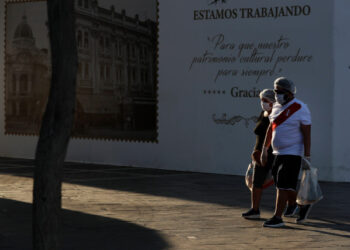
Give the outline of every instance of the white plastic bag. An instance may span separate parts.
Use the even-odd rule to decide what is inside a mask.
[[[248,166],[245,177],[245,182],[247,187],[251,190],[252,190],[253,182],[253,170],[254,168],[253,163],[250,163]]]
[[[322,192],[320,186],[318,182],[317,168],[313,168],[310,164],[309,169],[304,169],[302,175],[301,181],[299,189],[297,196],[297,203],[300,205],[306,205],[315,203],[319,201],[323,198]]]

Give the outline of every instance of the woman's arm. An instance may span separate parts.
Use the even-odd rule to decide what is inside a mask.
[[[261,155],[261,151],[259,150],[254,150],[251,156],[253,161],[254,161],[259,165],[261,165],[260,159]]]
[[[269,148],[271,144],[272,134],[272,129],[271,122],[267,130],[263,147],[261,157],[261,165],[264,166],[265,166],[268,160],[268,148]]]

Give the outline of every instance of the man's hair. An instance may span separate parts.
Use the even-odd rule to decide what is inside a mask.
[[[293,94],[296,94],[296,88],[293,82],[285,77],[278,77],[274,82],[274,88],[278,87],[277,86],[283,89],[288,91]]]

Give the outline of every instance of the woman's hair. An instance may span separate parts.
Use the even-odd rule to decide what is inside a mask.
[[[275,94],[273,90],[271,89],[265,89],[261,91],[259,95],[260,99],[264,98],[268,100],[272,103],[276,102],[275,101]]]

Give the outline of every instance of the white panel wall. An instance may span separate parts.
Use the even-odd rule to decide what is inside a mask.
[[[349,112],[350,102],[349,94],[350,92],[350,31],[349,27],[350,21],[350,1],[344,0],[336,0],[335,3],[334,13],[333,36],[334,42],[333,46],[334,56],[334,102],[333,115],[329,118],[333,119],[333,136],[332,145],[333,143],[332,167],[328,170],[330,170],[328,178],[340,181],[350,181],[350,132],[349,128],[350,120],[350,110]],[[326,116],[325,119],[329,119]]]
[[[212,9],[207,5],[207,1],[179,1],[163,0],[160,6],[160,114],[169,117],[161,128],[169,128],[173,122],[176,126],[172,132],[180,136],[186,127],[186,137],[176,140],[194,154],[194,166],[189,165],[190,169],[210,172],[242,174],[245,170],[254,141],[254,136],[252,132],[254,125],[250,123],[247,129],[242,122],[232,126],[214,124],[211,118],[212,114],[220,115],[225,112],[229,118],[238,115],[249,117],[259,114],[259,103],[258,98],[233,98],[228,95],[202,95],[204,89],[223,89],[228,91],[234,86],[244,89],[261,88],[272,88],[273,80],[277,77],[283,75],[292,79],[297,86],[298,92],[297,97],[306,102],[312,111],[313,121],[313,144],[312,151],[314,164],[321,169],[320,173],[322,178],[327,178],[322,169],[327,169],[331,164],[331,144],[322,142],[331,141],[331,119],[325,121],[324,117],[332,114],[332,105],[328,105],[324,100],[332,100],[333,87],[332,58],[332,38],[331,33],[332,27],[333,3],[329,1],[278,1],[278,6],[310,4],[313,13],[306,17],[289,17],[274,19],[262,19],[208,20],[204,21],[190,22],[194,9]],[[187,67],[194,55],[201,55],[207,48],[209,52],[217,53],[208,45],[207,38],[219,33],[225,34],[225,40],[237,43],[255,41],[270,41],[281,36],[289,37],[291,45],[288,51],[280,51],[280,55],[291,53],[300,47],[304,53],[313,54],[313,62],[306,64],[299,64],[287,63],[283,66],[283,71],[270,77],[264,77],[258,84],[253,77],[241,77],[227,78],[216,82],[212,80],[216,70],[220,68],[242,67],[238,64],[226,65],[195,65],[190,72]],[[276,6],[276,1],[237,1],[228,1],[228,5],[234,8],[252,8]],[[249,67],[261,69],[267,66],[262,64]],[[166,100],[172,100],[171,111],[167,112],[170,104]],[[182,156],[181,151],[177,153]]]
[[[251,8],[293,5],[309,5],[313,8],[310,16],[288,17],[273,19],[246,19],[221,21],[217,20],[193,22],[193,10],[209,8],[207,0],[160,0],[159,79],[159,144],[145,143],[71,139],[67,160],[74,161],[194,171],[231,174],[244,174],[255,140],[253,132],[254,125],[251,121],[247,128],[242,121],[232,125],[215,124],[212,118],[213,113],[218,119],[224,112],[229,117],[240,115],[246,117],[258,115],[260,111],[259,98],[233,98],[229,93],[233,86],[243,89],[256,89],[272,88],[272,83],[275,78],[282,75],[289,77],[295,82],[298,90],[297,97],[307,103],[312,113],[313,120],[312,133],[312,161],[320,170],[321,179],[350,181],[349,166],[349,130],[346,126],[350,119],[342,107],[349,107],[349,60],[350,31],[345,29],[349,23],[349,0],[283,0],[279,1],[241,0],[227,1],[228,8]],[[213,82],[213,76],[220,67],[240,67],[240,64],[228,65],[197,65],[189,72],[189,65],[193,57],[199,55],[208,48],[206,37],[223,33],[227,39],[237,43],[253,41],[271,41],[283,35],[292,39],[288,54],[294,52],[299,48],[304,52],[313,56],[313,60],[306,64],[283,64],[283,71],[271,76],[264,77],[256,84],[254,77],[244,77],[226,78]],[[33,158],[37,138],[29,136],[4,136],[4,102],[0,101],[0,156]],[[4,40],[0,38],[0,89],[4,87],[3,67],[4,63]],[[0,14],[1,25],[0,37],[4,37],[4,1],[0,1]],[[204,95],[203,90],[218,89],[227,91],[225,95]],[[262,63],[255,67],[259,69],[265,68]]]

